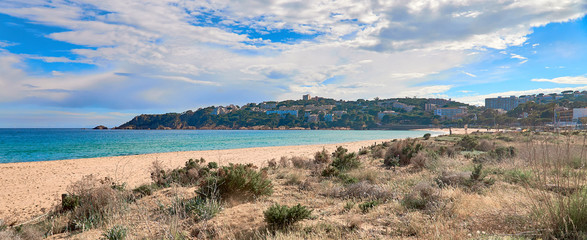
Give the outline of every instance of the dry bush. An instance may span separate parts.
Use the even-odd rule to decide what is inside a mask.
[[[482,139],[477,146],[476,149],[480,151],[488,152],[494,149],[495,148],[495,144],[487,140],[483,139]]]
[[[375,169],[369,168],[365,168],[367,169],[357,169],[352,171],[348,173],[349,177],[356,179],[360,182],[365,181],[366,181],[372,184],[377,184],[380,179],[380,172],[379,172]]]
[[[178,184],[182,186],[191,186],[196,185],[204,178],[209,174],[211,167],[217,167],[217,164],[212,162],[208,166],[204,166],[205,161],[202,157],[198,160],[190,159],[186,162],[184,167],[171,170],[163,170],[161,163],[157,161],[153,162],[151,174],[151,178],[155,184],[161,187],[168,187],[172,184]]]
[[[282,156],[279,161],[279,166],[283,168],[285,168],[289,167],[289,164],[290,162],[288,158],[284,156]]]
[[[384,186],[371,184],[365,181],[357,183],[351,184],[344,187],[339,186],[331,188],[327,191],[325,195],[332,197],[346,199],[370,199],[385,200],[389,199],[393,197],[393,193]]]
[[[420,170],[428,167],[430,161],[427,153],[423,152],[420,152],[410,159],[410,164],[415,168]]]
[[[314,161],[302,157],[296,156],[295,156],[290,159],[290,162],[291,160],[293,166],[297,168],[308,169],[312,169],[314,166]]]
[[[277,162],[275,158],[274,158],[268,161],[268,167],[272,169],[276,169],[277,167]]]
[[[255,166],[251,164],[244,165],[242,164],[231,164],[228,166],[224,166],[218,170],[215,174],[212,174],[207,178],[201,182],[198,191],[199,195],[205,198],[218,198],[238,200],[240,199],[247,200],[258,197],[271,195],[273,192],[273,186],[271,182],[267,177],[267,171],[257,171]]]
[[[530,163],[536,183],[534,186],[528,185],[532,194],[530,198],[534,200],[533,209],[536,219],[541,224],[543,237],[555,239],[587,239],[587,188],[586,169],[582,168],[574,169],[569,163],[578,160],[584,162],[587,158],[587,136],[574,136],[570,134],[563,135],[552,134],[544,136],[528,135],[532,141],[528,141],[525,147],[520,149],[520,154],[526,163]]]
[[[121,212],[126,204],[128,192],[124,191],[116,190],[116,185],[112,180],[107,178],[103,180],[96,179],[93,175],[83,176],[81,180],[74,183],[68,187],[68,194],[78,199],[78,205],[74,207],[70,220],[70,229],[85,229],[102,226],[115,214]]]
[[[329,164],[331,160],[331,156],[328,151],[324,148],[322,149],[324,150],[316,152],[314,156],[314,163],[319,164]]]
[[[420,151],[425,147],[420,143],[414,139],[406,139],[394,142],[390,146],[384,156],[385,162],[393,163],[392,159],[398,159],[398,165],[403,166],[410,164],[410,159],[416,155]]]
[[[431,183],[425,182],[419,182],[413,189],[411,192],[404,196],[401,202],[403,206],[409,209],[418,209],[422,210],[426,209],[430,209],[435,206],[440,198],[439,190],[433,187]]]

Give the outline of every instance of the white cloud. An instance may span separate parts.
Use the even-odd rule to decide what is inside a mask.
[[[335,98],[353,99],[360,98],[410,96],[430,96],[447,91],[451,85],[426,86],[430,76],[474,61],[485,48],[505,49],[525,43],[532,28],[551,22],[566,21],[583,16],[586,10],[582,0],[507,1],[400,1],[384,2],[363,0],[319,1],[260,1],[244,0],[238,1],[136,0],[132,1],[106,0],[73,0],[69,1],[4,1],[0,3],[0,12],[25,19],[32,22],[69,29],[47,35],[51,39],[83,46],[71,51],[77,58],[7,54],[0,57],[0,102],[37,100],[36,104],[60,104],[79,107],[96,105],[109,108],[143,108],[151,104],[171,104],[175,108],[184,107],[174,104],[191,101],[205,104],[209,101],[253,101],[257,98],[297,99],[303,93]],[[38,59],[50,63],[95,63],[100,69],[76,74],[63,72],[48,77],[30,76],[24,69],[24,58]],[[283,35],[316,34],[308,39],[286,43],[259,38],[270,36],[260,34],[279,30]],[[211,14],[220,20],[220,24],[197,22]],[[97,97],[102,93],[119,100],[107,101]],[[512,59],[528,60],[519,55],[511,54]],[[323,83],[329,79],[335,79],[331,84]],[[462,71],[473,78],[477,75]],[[89,100],[81,101],[84,95]]]
[[[513,59],[527,60],[527,58],[517,54],[513,54],[512,52],[511,57]]]
[[[463,71],[461,71],[462,73],[471,77],[478,77],[474,74]]]
[[[532,81],[537,82],[551,82],[561,84],[587,84],[587,76],[583,75],[585,76],[569,76],[561,77],[550,79],[532,79]]]

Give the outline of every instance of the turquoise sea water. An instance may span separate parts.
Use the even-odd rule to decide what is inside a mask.
[[[426,131],[371,131],[367,130],[357,131],[311,130],[273,130],[269,131],[257,130],[103,130],[81,129],[0,129],[0,163],[40,161],[129,155],[181,151],[231,149],[257,147],[337,143],[367,140],[415,137],[422,137]]]

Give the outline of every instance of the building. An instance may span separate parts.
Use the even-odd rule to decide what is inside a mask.
[[[310,114],[308,117],[308,122],[312,123],[313,121],[314,123],[319,121],[319,115],[317,114]]]
[[[296,110],[271,110],[266,112],[266,114],[270,115],[271,114],[278,114],[280,117],[285,118],[285,116],[289,114],[290,115],[294,115],[292,116],[298,117],[298,111]]]
[[[583,118],[587,117],[587,108],[574,108],[572,111],[572,120],[573,122],[577,122],[582,118]],[[585,124],[585,122],[582,123]]]
[[[426,103],[425,106],[425,111],[433,111],[438,108],[438,105],[430,103]]]
[[[334,114],[325,114],[324,117],[324,121],[329,122],[333,122],[334,120]]]
[[[304,94],[302,100],[307,100],[305,101],[311,100],[311,95],[310,94],[306,94],[305,96]]]
[[[259,107],[262,109],[273,109],[277,107],[277,102],[264,102],[259,105]]]
[[[312,105],[307,105],[303,108],[305,108],[305,111],[328,111],[332,110],[335,106],[336,105],[322,105],[318,106]]]
[[[467,111],[466,107],[452,107],[450,108],[438,108],[434,110],[434,114],[440,116],[444,118],[453,120],[462,118],[467,112]]]
[[[518,106],[521,102],[522,101],[527,101],[527,99],[520,100],[517,96],[511,96],[509,97],[487,98],[485,100],[485,107],[489,109],[502,109],[508,111],[512,110]]]
[[[381,120],[382,120],[384,116],[391,115],[396,115],[400,114],[394,111],[381,111],[383,112],[379,112],[377,115],[378,119]]]
[[[394,102],[392,105],[393,108],[402,109],[408,112],[412,111],[415,106],[408,105],[403,103],[398,102]]]
[[[554,115],[555,123],[566,125],[569,123],[573,122],[573,113],[574,111],[567,108],[562,107],[558,107],[554,109]]]

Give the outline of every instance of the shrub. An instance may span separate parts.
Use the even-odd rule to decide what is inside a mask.
[[[264,218],[269,227],[273,229],[283,229],[288,227],[292,225],[301,220],[308,219],[310,216],[312,211],[307,209],[306,207],[299,204],[291,207],[288,207],[284,205],[280,205],[276,203],[264,212]]]
[[[334,159],[331,164],[331,166],[339,170],[340,171],[345,171],[353,169],[360,167],[360,162],[357,157],[355,153],[347,153],[348,150],[344,148],[339,146],[333,155],[334,155]]]
[[[475,149],[478,144],[477,140],[475,138],[468,135],[465,135],[458,143],[458,145],[462,147],[463,149],[467,151],[471,151]]]
[[[370,151],[366,148],[361,148],[358,153],[360,155],[367,155],[369,152]]]
[[[516,151],[515,147],[511,146],[507,147],[498,147],[491,151],[489,153],[490,156],[499,161],[503,160],[503,159],[515,157],[516,153]]]
[[[133,193],[135,193],[137,197],[141,197],[148,196],[152,194],[155,187],[150,184],[144,184],[140,186],[134,189],[133,188]]]
[[[409,194],[405,195],[401,202],[402,205],[409,209],[418,209],[422,210],[427,209],[434,205],[439,199],[439,194],[437,190],[430,184],[425,182],[419,182],[413,189]]]
[[[385,154],[384,159],[384,163],[393,163],[393,158],[398,158],[399,166],[404,166],[409,164],[412,157],[414,157],[419,151],[423,149],[424,146],[421,144],[416,142],[416,140],[406,139],[392,143]],[[386,166],[391,166],[390,164]]]
[[[319,164],[326,164],[330,163],[331,159],[330,155],[327,150],[323,148],[323,150],[321,151],[316,152],[314,156],[314,163]]]
[[[302,157],[296,156],[295,156],[290,159],[290,160],[293,166],[297,168],[310,169],[312,169],[314,165],[313,161],[309,159],[306,159]]]
[[[158,186],[163,187],[169,187],[173,183],[179,184],[182,186],[188,186],[197,185],[201,179],[205,178],[210,171],[209,167],[201,166],[205,161],[202,157],[198,160],[190,159],[186,162],[184,167],[166,171],[162,169],[160,162],[153,162],[153,165],[151,173],[151,178]],[[214,162],[212,166],[215,164]]]
[[[178,215],[183,218],[189,217],[193,217],[197,221],[204,220],[208,220],[214,217],[218,213],[222,210],[221,204],[215,199],[197,197],[184,200],[180,199],[176,199],[168,210],[169,213],[173,215]]]
[[[429,133],[427,133],[423,135],[424,140],[429,140],[431,136],[431,134]]]
[[[77,198],[77,204],[72,210],[71,208],[72,214],[70,221],[70,225],[72,229],[83,229],[96,227],[105,224],[113,214],[121,210],[126,202],[124,201],[127,197],[125,192],[121,192],[113,189],[111,179],[107,178],[103,180],[98,180],[92,175],[84,176],[84,177],[79,181],[74,183],[68,187],[69,196],[73,198]]]
[[[495,147],[493,143],[487,140],[484,139],[480,141],[476,148],[476,150],[487,152],[488,152],[494,149],[494,147]]]
[[[272,159],[268,161],[268,167],[272,169],[276,169],[277,167],[277,161],[274,159]]]
[[[211,198],[222,197],[220,198],[239,197],[248,198],[266,195],[271,195],[273,191],[273,187],[271,181],[267,179],[267,175],[265,171],[256,171],[254,166],[251,164],[244,165],[240,164],[231,164],[228,166],[221,167],[217,172],[201,182],[200,187],[198,191],[201,196]]]
[[[280,158],[279,165],[279,166],[285,168],[289,167],[289,159],[287,157],[283,156]]]
[[[413,157],[410,160],[411,165],[415,167],[417,169],[423,169],[427,167],[429,163],[429,161],[428,154],[424,152],[420,152]]]
[[[371,200],[373,201],[368,201],[360,204],[358,205],[362,212],[362,213],[366,213],[368,212],[376,206],[380,204],[379,203],[377,200]]]
[[[214,169],[218,168],[218,163],[214,162],[209,162],[208,164],[208,168],[210,169]]]
[[[587,189],[583,189],[568,196],[555,198],[553,202],[548,204],[537,210],[540,219],[544,221],[550,231],[551,238],[556,239],[587,239]]]
[[[504,173],[504,177],[505,181],[510,183],[517,184],[519,183],[524,184],[528,184],[532,178],[532,176],[533,176],[531,171],[526,171],[518,169],[512,169],[514,170],[509,170]]]
[[[103,232],[102,237],[103,239],[112,240],[122,240],[126,239],[127,234],[127,230],[124,226],[116,225],[115,225],[104,233]]]

